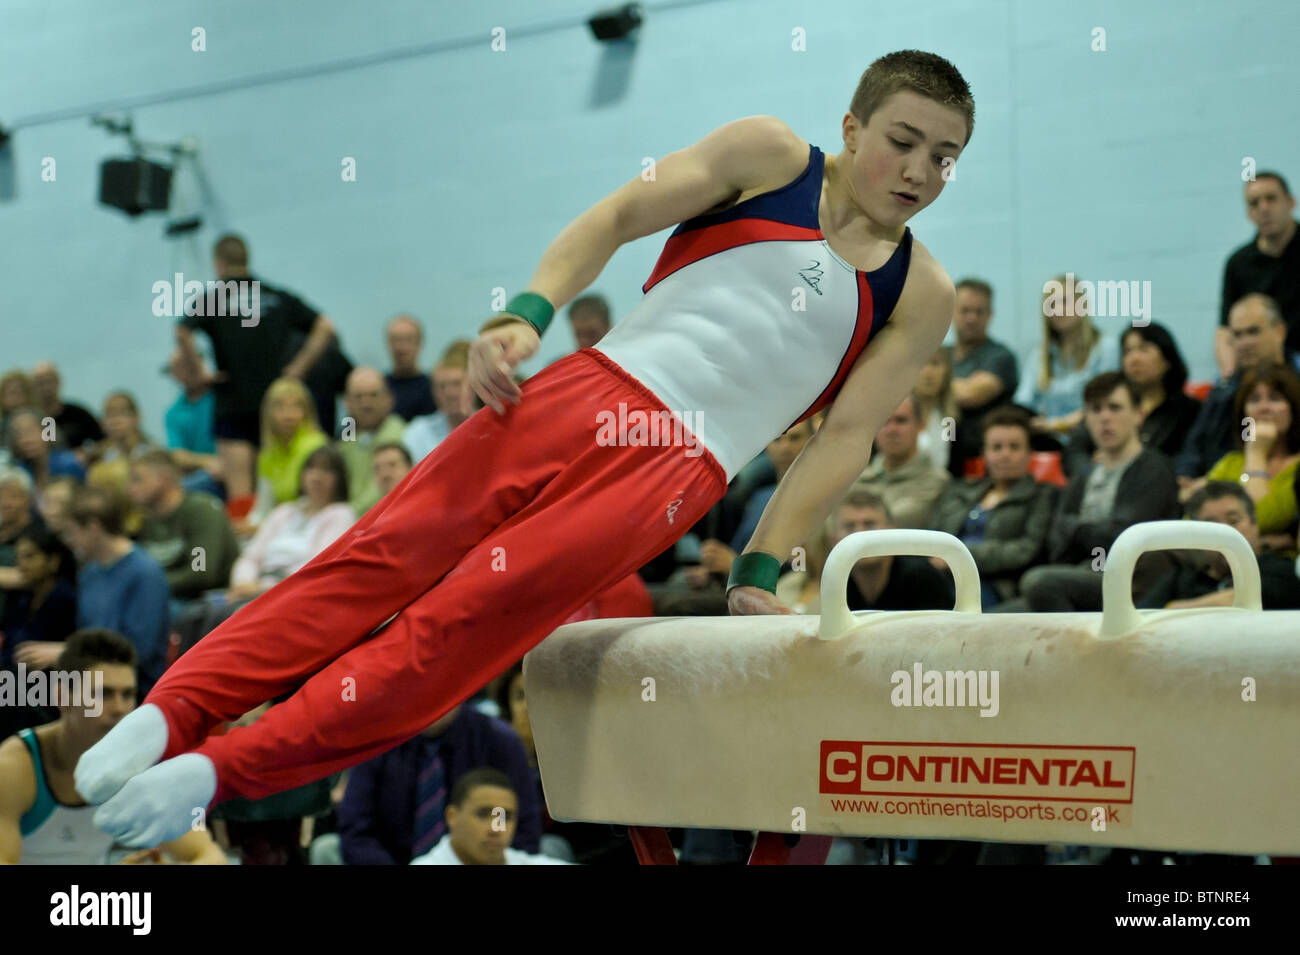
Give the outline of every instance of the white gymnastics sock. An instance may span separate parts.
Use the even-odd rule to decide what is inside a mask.
[[[206,808],[216,794],[217,778],[214,765],[208,757],[192,752],[162,762],[129,779],[121,790],[95,812],[93,823],[100,829],[114,836],[121,845],[140,848],[155,847],[161,843],[177,839],[196,829],[207,827]]]
[[[153,765],[162,757],[168,743],[168,727],[162,711],[155,704],[145,704],[128,714],[101,740],[83,754],[75,767],[74,778],[76,790],[88,803],[95,805],[103,803],[116,793],[130,778]]]

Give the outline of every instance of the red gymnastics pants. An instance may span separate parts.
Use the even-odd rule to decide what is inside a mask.
[[[164,759],[194,750],[213,760],[219,782],[214,803],[235,796],[258,798],[310,782],[386,751],[420,732],[524,655],[586,602],[660,553],[699,520],[727,489],[723,469],[704,447],[606,446],[597,443],[598,412],[667,411],[649,390],[606,356],[588,347],[545,368],[522,385],[522,400],[501,415],[485,407],[459,426],[389,494],[326,551],[213,630],[168,670],[147,698],[164,712],[170,733]],[[211,729],[269,700],[296,690],[252,725],[208,738]]]

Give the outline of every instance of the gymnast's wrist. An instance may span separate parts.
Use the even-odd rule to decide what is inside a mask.
[[[536,293],[524,292],[513,297],[502,311],[482,325],[479,330],[479,335],[503,325],[522,321],[534,328],[540,340],[554,315],[554,306],[544,297]]]
[[[726,593],[739,586],[754,586],[774,594],[780,573],[781,560],[774,555],[759,551],[750,551],[737,556],[732,564],[726,588]]]

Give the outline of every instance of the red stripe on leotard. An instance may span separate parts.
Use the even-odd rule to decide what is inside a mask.
[[[647,292],[662,279],[688,265],[717,253],[755,242],[789,240],[821,240],[823,236],[820,230],[765,219],[750,218],[731,221],[678,233],[668,239],[651,275],[643,287],[643,292]]]
[[[861,353],[868,343],[873,333],[873,294],[864,272],[858,271],[857,275],[859,302],[853,333],[849,344],[831,381],[813,404],[792,423],[791,427],[806,419],[831,403],[835,398]]]

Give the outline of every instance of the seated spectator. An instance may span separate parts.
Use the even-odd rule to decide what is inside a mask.
[[[1176,482],[1168,459],[1160,452],[1143,448],[1139,434],[1141,419],[1138,387],[1119,372],[1106,372],[1091,380],[1084,389],[1085,423],[1098,449],[1095,459],[1073,477],[1059,500],[1049,537],[1048,565],[1031,568],[1021,579],[1021,598],[998,605],[997,611],[1100,611],[1105,555],[1121,532],[1135,523],[1173,518],[1179,514]],[[1153,572],[1162,575],[1169,564],[1161,551],[1138,563],[1134,584],[1139,597],[1151,585]]]
[[[0,448],[8,448],[12,443],[10,431],[10,416],[21,409],[31,409],[38,406],[35,388],[30,376],[23,369],[13,369],[0,376]]]
[[[76,628],[76,566],[74,557],[57,535],[47,528],[31,523],[16,537],[14,547],[21,587],[9,593],[4,616],[0,623],[0,668],[7,668],[15,662],[23,662],[29,669],[42,669],[52,665],[63,648],[63,642]]]
[[[510,778],[498,769],[475,769],[459,779],[447,801],[445,812],[446,833],[432,849],[410,861],[414,865],[565,865],[566,861],[509,847],[517,825],[519,798]]]
[[[42,416],[53,418],[56,428],[56,448],[77,452],[103,439],[104,434],[99,422],[92,413],[81,405],[63,400],[60,393],[61,383],[57,367],[51,361],[40,361],[33,368],[32,381],[37,401],[36,408]]]
[[[1136,384],[1141,395],[1142,422],[1139,433],[1143,446],[1160,451],[1173,461],[1178,455],[1201,409],[1200,402],[1186,394],[1187,368],[1169,330],[1157,323],[1150,323],[1144,326],[1134,326],[1121,333],[1122,373]],[[1072,433],[1065,453],[1071,460],[1063,465],[1067,474],[1076,473],[1096,451],[1086,427],[1080,425]]]
[[[1228,481],[1214,481],[1207,484],[1188,500],[1185,507],[1185,517],[1191,520],[1215,522],[1233,527],[1245,538],[1255,553],[1261,581],[1262,606],[1266,610],[1300,609],[1300,579],[1297,575],[1294,561],[1262,549],[1254,502],[1241,484]],[[1171,609],[1232,605],[1235,598],[1234,581],[1225,558],[1220,552],[1190,551],[1191,558],[1153,585],[1137,606],[1154,609],[1166,608]]]
[[[217,451],[214,430],[215,397],[210,384],[211,376],[202,365],[195,366],[188,361],[179,347],[173,352],[166,371],[181,387],[181,392],[165,413],[164,419],[167,447],[184,475],[183,484],[189,490],[203,490],[218,496],[224,495],[222,463]]]
[[[349,501],[359,517],[378,501],[381,495],[375,484],[372,469],[372,456],[375,445],[402,440],[406,425],[398,415],[392,413],[393,399],[382,375],[372,367],[355,368],[348,377],[344,396],[347,413],[339,439],[334,445],[342,456],[348,471]]]
[[[416,463],[420,462],[460,424],[469,417],[464,408],[469,348],[469,340],[458,340],[449,345],[432,372],[431,377],[434,397],[439,411],[412,419],[405,429],[402,440]]]
[[[1028,470],[1030,458],[1030,428],[1027,414],[1009,405],[987,413],[982,423],[986,476],[949,484],[937,506],[931,528],[959,537],[970,552],[980,573],[984,610],[1015,597],[1020,576],[1046,554],[1048,533],[1058,497],[1056,487],[1037,482]],[[943,570],[947,564],[935,557],[931,562]]]
[[[179,601],[195,600],[206,591],[225,586],[240,547],[221,501],[201,491],[187,491],[182,488],[180,470],[168,451],[155,449],[131,460],[130,495],[133,503],[145,515],[136,541],[164,570],[171,597]]]
[[[1293,364],[1296,357],[1285,350],[1286,328],[1282,314],[1273,300],[1263,294],[1252,294],[1244,297],[1230,309],[1228,321],[1235,371],[1230,377],[1215,384],[1207,396],[1176,460],[1176,471],[1184,500],[1204,484],[1204,476],[1217,461],[1237,447],[1236,438],[1243,424],[1233,418],[1236,393],[1246,372],[1270,364]]]
[[[1263,547],[1294,556],[1296,547],[1294,527],[1297,517],[1295,486],[1297,464],[1300,460],[1300,378],[1286,366],[1275,365],[1258,368],[1245,374],[1234,403],[1234,419],[1246,422],[1237,436],[1238,450],[1225,455],[1207,472],[1206,481],[1240,481],[1255,504]]]
[[[448,794],[470,770],[488,766],[506,773],[512,789],[519,794],[519,824],[511,845],[529,853],[538,852],[542,812],[532,789],[526,754],[517,734],[503,722],[467,706],[458,706],[412,739],[352,769],[338,817],[342,862],[352,865],[403,865],[434,848],[447,830],[443,812]]]
[[[394,489],[412,469],[413,462],[410,454],[404,446],[397,441],[378,444],[373,448],[372,463],[373,481],[381,499]]]
[[[69,476],[81,483],[87,474],[76,456],[72,451],[58,449],[51,440],[47,440],[37,412],[29,409],[21,409],[11,414],[9,420],[14,458],[32,477],[34,486],[39,492],[50,479],[61,476]]]
[[[923,428],[918,437],[918,445],[921,451],[927,454],[934,465],[944,470],[948,470],[952,446],[956,438],[956,429],[959,413],[953,390],[953,368],[951,351],[942,346],[921,369],[913,395],[920,405]]]
[[[957,422],[956,441],[950,455],[948,469],[954,477],[963,477],[965,461],[980,454],[979,422],[984,414],[1010,400],[1015,393],[1020,379],[1015,356],[1007,347],[987,336],[993,314],[993,290],[989,284],[979,279],[967,278],[957,283],[953,326],[956,337],[952,350],[954,399],[961,412]]]
[[[40,521],[33,509],[33,490],[31,478],[26,471],[15,467],[0,467],[0,620],[5,618],[8,594],[25,586],[22,575],[17,566],[16,543],[20,534],[34,524],[40,527]]]
[[[295,379],[282,378],[275,381],[266,391],[261,410],[261,449],[257,457],[258,480],[256,502],[249,520],[252,525],[260,524],[275,506],[295,501],[300,493],[301,473],[307,457],[330,441],[319,427],[312,398],[303,384]]]
[[[71,635],[55,666],[62,672],[81,673],[84,682],[99,687],[97,705],[89,706],[81,699],[57,707],[57,721],[24,730],[0,742],[0,864],[100,865],[110,862],[114,838],[96,827],[91,820],[98,807],[85,804],[75,788],[74,771],[79,758],[137,705],[137,688],[134,647],[120,636],[104,629],[84,629]],[[158,847],[133,852],[120,862],[131,864],[174,862],[185,864],[228,864],[226,859],[205,830],[199,829]]]
[[[94,448],[88,446],[85,453],[96,461],[88,469],[86,484],[110,490],[115,499],[125,502],[126,509],[123,515],[123,528],[128,535],[136,533],[143,516],[128,503],[127,488],[129,477],[129,460],[132,455],[152,449],[156,445],[140,430],[140,418],[134,398],[125,392],[116,392],[105,400],[103,420],[106,439]]]
[[[134,647],[139,659],[139,679],[145,695],[164,670],[169,616],[167,581],[161,567],[127,536],[123,526],[125,505],[108,490],[96,487],[81,488],[74,502],[67,531],[68,544],[81,564],[78,576],[77,626],[109,629],[123,635]]]
[[[297,571],[342,535],[357,519],[347,502],[347,473],[341,457],[332,447],[323,446],[310,453],[302,467],[299,499],[278,506],[267,518],[233,565],[227,597],[231,602],[252,598]]]
[[[1060,276],[1045,285],[1042,307],[1042,340],[1027,352],[1021,364],[1022,378],[1014,401],[1037,412],[1030,425],[1036,430],[1059,438],[1071,432],[1083,419],[1083,389],[1085,384],[1103,372],[1118,370],[1120,359],[1118,343],[1114,338],[1103,336],[1089,318],[1091,303],[1054,293],[1054,283],[1069,291],[1068,276]]]
[[[950,575],[936,568],[926,558],[908,555],[888,555],[859,560],[850,572],[847,588],[847,603],[850,610],[894,610],[953,609],[956,600]],[[832,549],[851,533],[897,527],[887,504],[881,497],[861,488],[853,488],[837,507],[835,529],[829,540]]]
[[[937,503],[952,478],[947,472],[935,466],[926,452],[920,450],[918,440],[923,424],[920,401],[913,395],[908,395],[876,434],[875,442],[877,453],[871,463],[854,484],[879,496],[885,501],[895,527],[912,528],[929,528]]]
[[[37,507],[39,516],[46,526],[62,537],[66,528],[73,501],[80,487],[79,483],[71,477],[58,477],[50,480],[37,496]]]
[[[430,378],[419,371],[419,354],[422,347],[422,328],[417,320],[409,315],[403,314],[392,318],[387,327],[387,344],[393,367],[384,377],[394,402],[393,412],[407,422],[417,417],[436,413],[437,409],[433,396]]]
[[[606,299],[598,294],[586,294],[575,299],[569,306],[568,316],[577,349],[592,347],[599,342],[612,327],[610,307]]]

